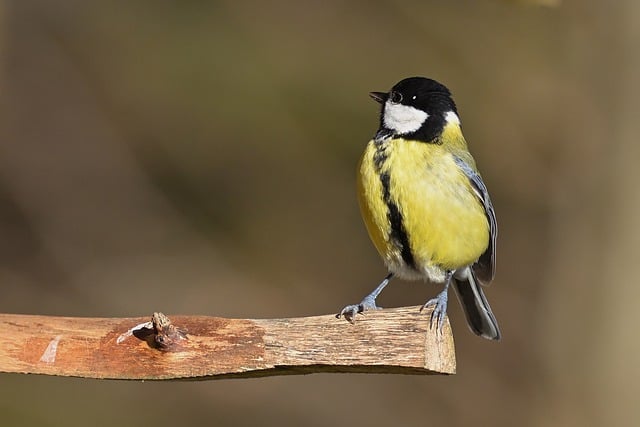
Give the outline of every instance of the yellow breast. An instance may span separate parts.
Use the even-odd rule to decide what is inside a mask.
[[[391,236],[392,224],[389,215],[389,201],[398,207],[415,265],[420,272],[436,269],[449,270],[463,267],[476,261],[489,245],[489,225],[482,205],[475,194],[468,179],[456,164],[452,153],[441,145],[401,139],[389,139],[379,143],[372,141],[368,144],[359,166],[359,200],[362,214],[371,239],[391,271],[406,268],[400,248]],[[382,173],[388,175],[386,200],[381,177]]]

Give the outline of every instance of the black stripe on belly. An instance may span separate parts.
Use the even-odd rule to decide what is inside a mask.
[[[390,191],[390,177],[388,173],[380,173],[380,178],[383,189],[383,197],[388,209],[387,216],[390,222],[391,229],[390,236],[392,243],[399,247],[401,251],[401,256],[405,264],[410,267],[415,269],[416,267],[414,257],[411,250],[409,240],[404,226],[402,213],[400,211],[398,207],[391,198]]]

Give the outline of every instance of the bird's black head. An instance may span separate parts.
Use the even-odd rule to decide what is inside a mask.
[[[395,135],[427,142],[433,142],[440,134],[447,123],[454,122],[459,124],[459,120],[456,107],[449,90],[442,84],[434,80],[422,77],[411,77],[398,82],[389,92],[373,92],[369,95],[382,105],[379,134],[383,136]]]

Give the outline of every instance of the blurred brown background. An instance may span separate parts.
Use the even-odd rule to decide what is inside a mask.
[[[630,425],[638,422],[639,373],[636,304],[640,296],[637,272],[640,217],[638,115],[640,108],[640,2],[544,1],[555,8],[511,1],[403,2],[224,2],[180,1],[97,2],[41,1],[0,2],[0,312],[90,316],[139,316],[154,312],[245,317],[287,317],[331,313],[363,297],[386,273],[368,238],[356,208],[354,174],[358,157],[377,126],[377,105],[367,98],[370,90],[386,90],[403,77],[422,74],[443,81],[455,93],[467,137],[493,198],[500,226],[497,281],[486,291],[502,328],[504,341],[492,344],[469,333],[457,303],[449,305],[458,353],[458,374],[451,377],[329,375],[180,383],[107,382],[38,376],[0,375],[0,424],[4,426],[335,425],[545,426]],[[439,287],[397,281],[378,300],[382,306],[419,305],[437,293]]]

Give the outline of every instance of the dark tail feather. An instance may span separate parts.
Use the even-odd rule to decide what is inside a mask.
[[[456,293],[464,311],[470,329],[476,334],[485,338],[493,340],[499,340],[501,336],[496,319],[492,312],[488,302],[484,294],[475,277],[472,268],[468,267],[463,270],[455,273],[453,281]]]

